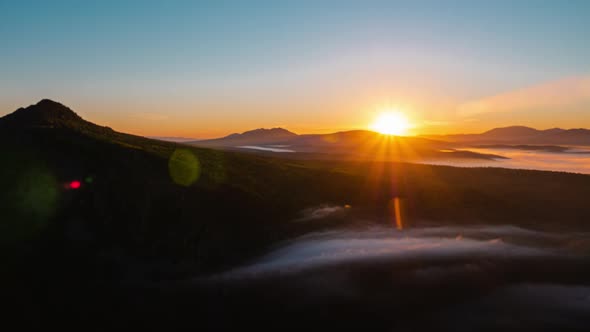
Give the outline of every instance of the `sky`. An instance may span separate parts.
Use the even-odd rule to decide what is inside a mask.
[[[122,131],[146,136],[214,137],[261,127],[283,127],[298,133],[318,133],[367,128],[382,111],[394,108],[404,113],[414,125],[411,134],[432,134],[478,132],[499,126],[526,125],[541,129],[590,127],[590,1],[304,1],[86,1],[56,1],[0,0],[0,116],[48,97],[65,104],[90,121]]]

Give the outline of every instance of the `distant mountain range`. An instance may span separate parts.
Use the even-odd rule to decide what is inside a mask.
[[[469,145],[478,144],[498,144],[521,145],[525,144],[538,145],[581,145],[590,146],[590,129],[566,129],[556,128],[544,130],[539,130],[524,126],[508,126],[510,127],[495,128],[480,134],[429,135],[414,137],[395,137],[396,140],[405,142],[409,144],[434,148],[442,148],[457,147],[456,143]],[[289,145],[293,147],[298,147],[300,152],[309,152],[314,150],[309,146],[346,146],[362,144],[375,140],[383,140],[383,135],[371,131],[361,130],[346,131],[329,134],[313,134],[299,135],[282,128],[264,129],[263,128],[240,133],[235,133],[221,138],[188,142],[195,145],[230,147],[235,147],[241,145]]]
[[[426,136],[430,138],[452,142],[474,144],[538,144],[561,145],[579,145],[590,146],[590,130],[586,129],[566,129],[556,128],[544,130],[539,130],[524,126],[508,126],[510,127],[497,128],[478,134],[441,135],[435,136]]]
[[[568,146],[590,146],[590,129],[562,129],[558,128],[542,130],[521,126],[499,127],[479,134],[437,135],[412,137],[394,136],[385,136],[375,132],[364,130],[345,131],[329,134],[313,134],[299,135],[282,128],[259,129],[233,134],[218,139],[184,142],[190,145],[228,149],[250,150],[258,153],[281,152],[298,152],[285,157],[294,158],[321,158],[388,160],[413,160],[447,158],[492,159],[502,159],[502,156],[475,153],[463,149],[475,147],[495,147],[556,152],[568,152]]]
[[[234,133],[224,137],[216,139],[193,141],[199,144],[214,145],[226,145],[230,146],[235,145],[264,144],[281,143],[298,137],[298,135],[283,128],[273,128],[269,129],[262,128],[248,131],[241,133]]]
[[[565,151],[560,145],[573,145],[590,146],[590,129],[558,129],[539,130],[521,125],[493,129],[480,134],[447,135],[416,137],[387,136],[367,130],[358,130],[338,132],[330,134],[315,134],[299,135],[283,128],[259,129],[229,135],[222,138],[196,141],[188,139],[166,138],[158,138],[195,146],[263,153],[270,151],[291,152],[297,153],[282,154],[284,157],[300,159],[329,159],[395,161],[403,160],[410,161],[432,159],[466,158],[471,159],[503,159],[499,155],[484,154],[463,150],[466,148],[487,145],[498,145],[537,150],[537,146],[543,145],[543,150],[558,152]],[[19,130],[24,128],[37,129],[59,128],[81,132],[89,136],[110,139],[130,147],[129,141],[139,141],[138,145],[146,146],[142,137],[115,132],[111,128],[97,125],[83,119],[70,109],[57,102],[45,99],[34,105],[19,109],[1,119],[0,130]]]
[[[189,142],[187,144],[204,147],[210,147],[246,151],[254,151],[258,153],[281,152],[297,152],[283,156],[290,158],[329,159],[384,160],[392,161],[399,160],[412,160],[450,158],[503,159],[501,156],[457,150],[447,142],[421,137],[386,136],[372,131],[364,130],[345,131],[328,134],[311,134],[299,135],[282,128],[273,128],[271,129],[257,129],[238,134],[232,134],[221,138]]]

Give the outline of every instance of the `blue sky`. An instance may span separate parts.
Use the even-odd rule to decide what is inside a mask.
[[[110,125],[116,129],[149,135],[209,136],[264,126],[286,126],[298,131],[316,132],[363,127],[377,109],[386,105],[401,107],[426,132],[478,130],[485,124],[501,125],[513,118],[518,123],[544,127],[552,124],[536,121],[535,113],[544,112],[541,118],[560,113],[553,126],[571,126],[585,109],[590,114],[590,104],[585,92],[587,78],[590,73],[590,1],[288,1],[73,1],[18,1],[0,0],[0,115],[43,98],[56,99],[70,106],[90,120]],[[465,119],[457,110],[478,101],[539,86],[572,82],[584,92],[566,99],[566,105],[539,106]],[[590,127],[590,115],[581,122]]]

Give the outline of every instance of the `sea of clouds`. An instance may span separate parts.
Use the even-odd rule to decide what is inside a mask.
[[[550,233],[510,226],[435,227],[400,230],[379,226],[312,233],[287,242],[263,256],[237,268],[196,280],[210,287],[217,287],[231,294],[233,287],[240,289],[235,297],[241,299],[262,294],[268,297],[271,310],[276,304],[297,301],[304,303],[294,311],[307,310],[312,313],[330,305],[343,306],[353,312],[359,311],[358,318],[342,314],[338,321],[363,322],[369,316],[378,327],[381,323],[404,327],[425,328],[436,325],[440,330],[469,331],[485,328],[500,329],[542,329],[557,330],[578,329],[590,326],[590,234],[571,232]],[[424,320],[411,315],[416,311],[423,312]]]

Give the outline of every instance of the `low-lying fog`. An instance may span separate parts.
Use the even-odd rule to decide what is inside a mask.
[[[590,174],[590,149],[574,149],[563,152],[550,152],[535,150],[528,150],[490,148],[480,149],[470,148],[466,150],[478,153],[499,155],[510,159],[487,160],[469,159],[456,160],[456,159],[424,161],[424,163],[439,165],[466,167],[495,167],[556,171]]]
[[[297,151],[295,151],[290,149],[286,149],[283,147],[288,147],[283,145],[273,146],[263,146],[247,145],[243,145],[241,146],[237,146],[237,148],[247,149],[263,151],[271,152],[284,153],[292,153]]]
[[[419,228],[404,230],[376,226],[363,229],[334,230],[309,234],[289,242],[249,264],[215,277],[222,279],[241,279],[265,277],[275,275],[295,274],[318,268],[328,267],[368,261],[393,263],[400,262],[404,263],[417,260],[443,260],[451,258],[505,259],[560,258],[569,258],[590,254],[590,233],[548,233],[509,226],[446,227]]]
[[[588,254],[590,250],[590,233],[547,233],[510,226],[452,227],[419,228],[400,231],[395,229],[375,226],[361,229],[334,230],[310,234],[284,244],[248,264],[229,271],[195,281],[224,294],[223,308],[236,301],[246,306],[254,302],[279,316],[302,313],[301,319],[325,323],[333,320],[350,327],[395,327],[410,330],[435,327],[439,330],[469,331],[482,328],[571,329],[590,327],[590,276]]]
[[[576,173],[590,174],[590,148],[573,148],[559,152],[552,152],[540,150],[530,150],[511,148],[469,148],[460,150],[470,151],[486,155],[496,155],[508,158],[506,159],[460,159],[456,158],[424,160],[419,162],[423,163],[437,165],[442,165],[464,167],[496,167],[553,171],[558,171]],[[237,148],[280,153],[297,153],[290,146],[282,145],[262,146],[248,145],[237,146]]]

